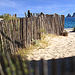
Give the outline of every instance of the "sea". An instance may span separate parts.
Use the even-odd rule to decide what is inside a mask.
[[[75,17],[67,17],[69,18],[65,18],[65,23],[64,28],[71,28],[75,27]]]

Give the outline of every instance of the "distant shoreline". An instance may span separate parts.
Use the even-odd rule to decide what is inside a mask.
[[[73,31],[73,28],[64,28],[64,31],[65,29],[68,33],[69,32]]]
[[[72,28],[63,28],[66,29],[74,29]]]

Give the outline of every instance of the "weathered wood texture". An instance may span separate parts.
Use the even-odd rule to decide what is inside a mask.
[[[39,39],[41,39],[41,34],[43,33],[52,34],[61,35],[62,31],[63,33],[64,27],[64,15],[60,15],[56,14],[52,15],[45,15],[41,14],[43,15],[36,16],[38,17],[34,16],[22,18],[18,18],[10,20],[6,22],[6,21],[1,22],[0,25],[0,34],[1,34],[3,38],[4,44],[6,43],[5,47],[8,43],[10,49],[8,50],[12,49],[10,50],[13,51],[17,50],[17,48],[23,48],[28,47],[31,43],[31,41]]]
[[[36,61],[34,60],[30,61],[26,60],[21,60],[23,59],[19,56],[11,56],[8,52],[5,54],[2,53],[0,56],[0,75],[75,75],[75,57],[70,57],[59,59],[44,60],[43,59],[41,60]]]

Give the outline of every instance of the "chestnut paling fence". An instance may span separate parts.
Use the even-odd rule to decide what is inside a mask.
[[[0,75],[75,75],[75,56],[73,57],[62,58],[56,59],[44,60],[42,59],[37,61],[33,60],[32,61],[26,60],[21,60],[23,59],[19,56],[15,56],[14,54],[14,56],[9,53],[8,50],[3,50],[4,48],[2,46],[1,37],[0,40]]]
[[[34,39],[36,40],[37,39],[41,39],[41,33],[45,32],[46,33],[51,33],[59,35],[61,35],[64,28],[64,16],[60,16],[56,14],[54,15],[42,15],[37,17],[23,18],[18,19],[18,18],[15,20],[10,20],[6,22],[5,21],[1,22],[0,23],[0,75],[75,75],[75,57],[70,57],[58,59],[44,60],[43,59],[41,60],[36,61],[34,60],[30,61],[26,60],[23,61],[20,56],[11,55],[9,52],[15,50],[15,48],[23,47],[30,46],[28,45],[32,42],[30,41]]]
[[[8,48],[6,49],[10,50],[8,51],[12,53],[16,50],[18,49],[16,48],[24,48],[29,47],[29,46],[33,40],[36,40],[41,39],[41,34],[43,33],[50,34],[54,34],[61,35],[64,29],[64,15],[60,15],[56,14],[52,15],[48,15],[40,14],[42,15],[28,17],[22,18],[17,18],[13,19],[0,22],[0,33],[2,41],[3,42],[2,45],[4,45],[4,49]]]
[[[42,60],[44,59],[36,61],[34,60],[30,61],[26,60],[23,61],[20,56],[12,56],[7,52],[8,53],[3,54],[5,53],[0,53],[0,75],[75,75],[75,57],[71,57],[59,59],[44,60]]]

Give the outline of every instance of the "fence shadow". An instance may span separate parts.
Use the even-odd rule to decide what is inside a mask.
[[[29,63],[31,63],[31,67],[34,69],[34,73],[31,75],[75,75],[75,55],[74,57],[70,57],[57,59],[45,60],[34,61],[34,60]]]
[[[70,33],[75,32],[75,31],[70,31]]]

